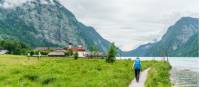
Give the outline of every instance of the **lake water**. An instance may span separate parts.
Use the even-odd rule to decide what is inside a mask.
[[[199,67],[199,62],[198,64],[199,60],[198,57],[168,57],[169,61],[172,66],[171,75],[171,80],[175,87],[199,87],[199,69],[198,71]],[[144,60],[162,60],[165,58],[161,57],[155,57],[157,58],[151,57],[142,57],[139,59]],[[119,57],[116,59],[130,59],[134,60],[136,58],[134,57]]]

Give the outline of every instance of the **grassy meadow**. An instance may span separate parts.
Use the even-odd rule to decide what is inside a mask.
[[[172,85],[170,79],[170,74],[171,66],[168,62],[164,62],[152,61],[153,65],[152,65],[151,69],[148,74],[148,78],[145,83],[145,86],[148,87],[171,87]]]
[[[43,57],[38,60],[38,59],[33,57],[29,58],[24,56],[8,55],[0,55],[0,87],[128,87],[131,81],[134,77],[134,73],[132,69],[132,64],[134,63],[130,60],[118,60],[112,64],[106,63],[105,60],[101,59],[81,59],[75,60],[72,58],[59,58]],[[143,60],[142,65],[143,70],[151,66],[153,66],[153,62],[149,61],[144,61]]]

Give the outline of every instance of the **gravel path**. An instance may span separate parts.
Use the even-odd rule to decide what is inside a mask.
[[[131,85],[130,83],[129,87],[144,87],[145,82],[147,78],[148,72],[150,69],[151,68],[149,68],[145,70],[141,73],[140,74],[140,79],[138,83],[137,84],[136,79],[132,80]]]

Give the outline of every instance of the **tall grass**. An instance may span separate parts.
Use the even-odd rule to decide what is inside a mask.
[[[43,57],[38,60],[37,58],[31,57],[29,58],[25,56],[5,55],[0,55],[0,87],[127,87],[134,78],[134,73],[132,65],[133,65],[133,61],[129,60],[118,60],[112,64],[106,63],[105,60],[99,59],[85,59],[81,58],[77,60],[75,60],[72,58],[63,58]],[[163,66],[165,71],[165,67],[168,64],[158,63],[156,62],[157,66],[158,65],[162,64],[162,67],[155,67],[155,70],[151,70],[149,77],[152,77],[156,79],[156,82],[158,78],[152,73],[159,70],[161,70],[158,68],[163,68]],[[150,61],[142,61],[142,71],[151,66],[154,66],[154,62]],[[147,85],[151,85],[152,82],[147,81]],[[158,76],[161,80],[160,76],[161,78],[162,73]],[[164,76],[164,78],[168,79],[168,76]],[[149,87],[153,87],[154,86],[147,86]],[[152,80],[152,78],[147,79]],[[163,72],[167,72],[167,69],[166,71]]]
[[[170,77],[170,73],[171,67],[169,63],[167,62],[160,62],[154,61],[154,63],[152,65],[151,69],[148,74],[148,78],[145,83],[145,87],[171,87]]]
[[[0,87],[46,87],[44,86],[53,87],[127,87],[131,81],[134,77],[134,75],[132,67],[133,62],[129,60],[118,60],[112,64],[106,63],[105,60],[97,59],[81,59],[75,60],[72,58],[56,58],[44,57],[39,60],[36,58],[30,57],[32,58],[28,58],[24,56],[6,55],[1,55],[0,58]],[[143,62],[143,67],[147,69],[149,62]]]

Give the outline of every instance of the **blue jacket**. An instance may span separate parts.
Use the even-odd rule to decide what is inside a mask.
[[[136,59],[134,62],[134,66],[133,64],[134,68],[135,69],[141,69],[141,63],[140,59]]]

